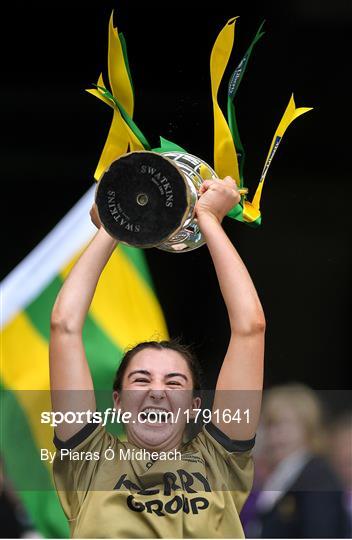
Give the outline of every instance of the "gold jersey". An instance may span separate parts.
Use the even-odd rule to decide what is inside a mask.
[[[62,442],[55,437],[54,442],[58,450],[54,462],[54,480],[64,512],[69,522],[71,537],[76,538],[243,538],[244,534],[239,517],[239,513],[251,489],[253,477],[253,462],[250,453],[255,441],[232,441],[213,424],[209,423],[204,425],[198,435],[182,446],[179,452],[155,459],[131,443],[122,441],[109,433],[100,425],[88,424],[68,441]]]

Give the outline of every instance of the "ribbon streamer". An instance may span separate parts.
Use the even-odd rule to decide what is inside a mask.
[[[261,31],[265,21],[263,21],[249,47],[238,65],[232,74],[229,81],[228,88],[227,113],[229,127],[232,134],[236,149],[239,165],[240,187],[243,187],[244,178],[243,173],[245,158],[245,153],[243,145],[241,141],[238,129],[235,112],[234,99],[241,82],[254,46],[265,33]]]
[[[212,94],[214,122],[214,169],[219,177],[223,178],[228,175],[232,177],[240,188],[240,179],[237,156],[232,134],[218,103],[218,90],[231,53],[234,41],[235,27],[235,23],[237,16],[228,21],[219,34],[212,49],[210,61],[211,90]]]
[[[254,222],[260,219],[260,203],[264,182],[270,165],[279,145],[286,130],[291,123],[298,117],[313,109],[306,107],[296,108],[293,94],[292,94],[287,107],[275,132],[270,147],[263,169],[255,195],[251,203],[245,200],[243,215],[246,222]]]
[[[101,74],[95,89],[87,89],[87,91],[108,105],[113,108],[113,118],[107,138],[94,175],[94,177],[98,182],[104,172],[117,157],[125,153],[129,150],[133,151],[137,150],[150,149],[148,142],[132,120],[134,105],[134,100],[132,80],[128,63],[126,43],[122,34],[118,34],[117,29],[113,25],[113,12],[112,12],[109,23],[108,64],[108,71],[109,81],[112,93],[107,91]]]
[[[113,25],[113,11],[109,21],[108,57],[108,72],[110,87],[113,94],[126,111],[129,116],[133,118],[134,104],[134,99],[129,70],[126,65],[125,58],[127,58],[127,52],[125,46],[125,55],[117,30]]]

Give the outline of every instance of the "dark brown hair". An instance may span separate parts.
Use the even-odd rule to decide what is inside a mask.
[[[175,339],[160,341],[148,341],[142,342],[127,351],[124,355],[115,376],[113,386],[113,391],[121,391],[123,378],[130,361],[138,352],[147,348],[152,348],[157,350],[170,349],[179,353],[185,360],[192,375],[193,385],[193,393],[198,394],[202,387],[202,371],[200,363],[189,347],[181,343],[179,338],[173,338]]]

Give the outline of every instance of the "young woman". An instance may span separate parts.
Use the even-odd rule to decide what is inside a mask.
[[[102,425],[90,422],[79,424],[62,423],[56,429],[54,442],[58,450],[54,464],[54,478],[63,508],[69,521],[72,537],[126,538],[209,537],[244,537],[238,514],[251,489],[253,468],[251,454],[260,410],[263,369],[265,318],[255,288],[243,262],[221,226],[222,218],[241,199],[233,178],[227,177],[223,180],[209,180],[204,182],[196,208],[196,216],[214,264],[223,298],[226,304],[231,330],[230,342],[218,377],[210,422],[206,422],[197,436],[187,442],[183,440],[187,423],[201,406],[196,391],[199,387],[197,364],[186,348],[171,342],[152,342],[140,344],[125,355],[115,379],[113,397],[115,408],[129,415],[125,423],[127,441],[122,441],[108,433]],[[96,407],[92,381],[82,342],[82,328],[101,273],[118,242],[110,237],[101,225],[94,205],[90,215],[99,230],[67,278],[56,300],[51,319],[50,366],[53,411],[95,411]]]

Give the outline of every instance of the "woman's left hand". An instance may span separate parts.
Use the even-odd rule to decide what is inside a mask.
[[[236,182],[229,175],[222,180],[218,179],[204,181],[199,191],[200,197],[195,208],[197,220],[201,220],[205,216],[215,217],[220,224],[225,215],[235,206],[240,202],[241,198]]]

